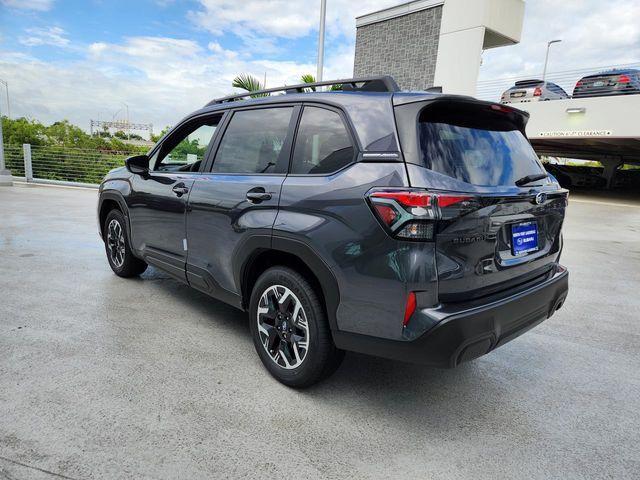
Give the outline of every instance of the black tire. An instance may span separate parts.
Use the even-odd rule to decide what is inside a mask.
[[[124,215],[118,210],[113,209],[109,212],[106,218],[103,228],[103,233],[106,255],[110,266],[114,273],[121,277],[128,278],[138,276],[144,272],[148,266],[144,261],[134,256],[129,245],[128,233],[126,227],[126,221]],[[113,244],[110,244],[110,227],[114,222],[118,224],[122,235],[118,244],[120,248],[120,252],[115,255]],[[111,238],[115,237],[112,232]]]
[[[298,388],[308,387],[330,376],[340,365],[344,357],[344,352],[336,348],[332,340],[330,329],[324,306],[318,294],[307,279],[296,271],[286,267],[272,267],[264,272],[257,281],[252,291],[250,305],[250,326],[255,348],[263,364],[273,377],[287,386]],[[261,335],[258,325],[258,307],[262,297],[273,286],[283,286],[290,290],[300,303],[307,321],[308,335],[308,348],[300,364],[294,368],[287,368],[278,364],[269,354],[266,347],[262,342],[265,337]]]

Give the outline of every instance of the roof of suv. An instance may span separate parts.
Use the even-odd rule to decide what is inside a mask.
[[[260,106],[311,103],[333,106],[347,113],[348,118],[359,141],[361,149],[366,152],[382,152],[399,151],[396,136],[395,116],[393,110],[394,106],[433,100],[449,100],[490,105],[494,102],[485,102],[466,96],[427,92],[400,91],[391,77],[374,77],[391,79],[396,88],[389,91],[375,91],[355,89],[348,90],[299,92],[291,93],[293,89],[310,88],[309,84],[300,86],[284,87],[270,91],[286,91],[286,94],[281,94],[244,99],[237,97],[246,97],[256,93],[251,92],[210,102],[194,114],[198,114]],[[320,82],[324,85],[330,85],[348,81],[341,80],[334,82]],[[526,113],[522,112],[524,116],[529,117]]]
[[[279,105],[301,103],[316,103],[335,107],[346,112],[350,122],[363,150],[371,152],[380,152],[399,151],[396,139],[393,106],[402,103],[432,99],[448,95],[419,92],[355,92],[329,91],[324,92],[296,93],[270,96],[230,102],[210,104],[194,113],[198,114],[260,106]]]

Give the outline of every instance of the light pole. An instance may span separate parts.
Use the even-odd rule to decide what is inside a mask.
[[[546,77],[547,67],[549,55],[550,46],[555,43],[559,43],[563,40],[557,39],[548,42],[547,46],[545,59],[543,73],[542,78],[543,84],[546,84]]]
[[[124,107],[125,105],[126,111],[126,122],[127,128],[126,126],[127,132],[127,138],[129,141],[130,137],[129,116],[129,109],[128,104],[127,104],[123,102]]]
[[[326,9],[326,0],[321,0],[320,17],[319,36],[318,43],[318,47],[317,70],[316,81],[320,82],[323,78],[323,70],[324,48],[325,31]]]
[[[2,123],[2,113],[0,108],[0,186],[12,186],[12,176],[10,171],[6,168],[4,152],[3,132]],[[7,94],[7,105],[9,106],[8,85],[6,81],[0,79],[0,81],[5,87]],[[9,107],[7,112],[9,113]]]

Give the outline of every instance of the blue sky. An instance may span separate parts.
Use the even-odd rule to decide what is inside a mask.
[[[268,86],[296,82],[302,73],[315,73],[319,0],[128,0],[0,0],[0,77],[10,84],[12,116],[23,115],[49,123],[66,118],[86,129],[90,119],[122,118],[127,104],[132,122],[151,122],[159,129],[204,104],[211,98],[231,93],[231,80],[238,73],[247,72],[262,78],[266,72]],[[521,45],[484,52],[480,78],[488,79],[541,71],[546,40],[562,37],[563,41],[550,60],[550,71],[628,63],[640,61],[640,0],[528,0]],[[343,78],[352,75],[356,16],[400,3],[396,0],[328,0],[325,78]]]
[[[114,43],[128,37],[161,37],[195,41],[204,47],[213,40],[223,48],[248,51],[253,47],[248,42],[255,38],[265,42],[275,40],[250,29],[238,35],[241,25],[230,25],[228,29],[213,33],[206,22],[200,19],[207,16],[207,11],[199,1],[183,0],[88,0],[41,0],[32,2],[36,8],[24,8],[31,0],[16,0],[2,3],[2,37],[4,49],[27,52],[41,59],[52,60],[80,60],[83,56],[83,49],[72,49],[72,43],[79,47],[99,42]],[[285,32],[276,32],[277,44],[266,45],[266,52],[272,60],[290,60],[314,62],[316,54],[316,34],[283,36]],[[53,28],[64,30],[62,37],[70,42],[66,45],[46,35]],[[28,40],[44,36],[41,43]],[[259,57],[261,48],[256,48],[254,53]],[[14,7],[23,4],[22,8]]]

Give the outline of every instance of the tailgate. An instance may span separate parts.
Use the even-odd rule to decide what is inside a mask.
[[[444,197],[434,223],[439,300],[443,302],[465,301],[542,280],[554,272],[561,249],[561,230],[567,203],[567,192],[549,178],[524,133],[528,116],[517,109],[461,97],[441,97],[434,100],[396,106],[399,135],[411,187],[425,190]]]
[[[561,231],[566,205],[566,193],[559,192],[541,195],[511,196],[475,196],[476,209],[442,224],[436,236],[436,260],[438,272],[438,288],[440,301],[444,302],[468,300],[495,293],[521,285],[543,280],[553,269],[561,251]]]

